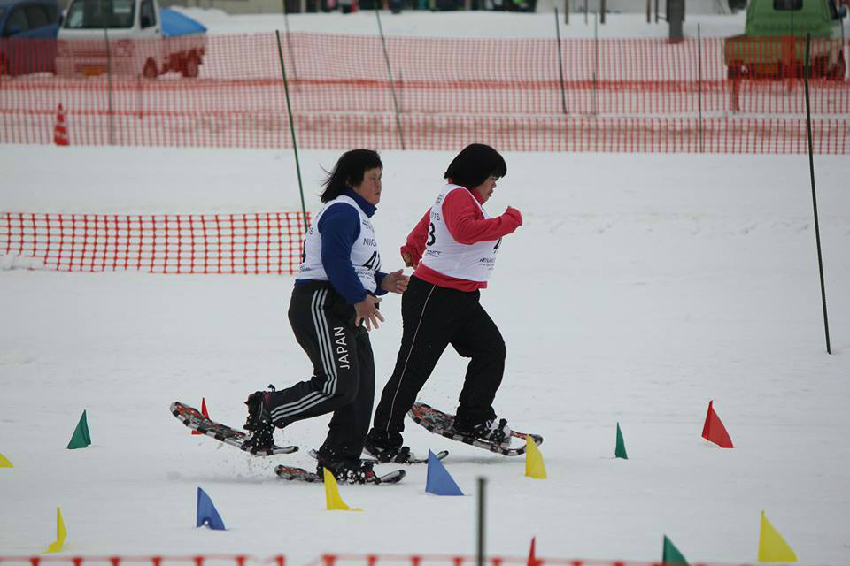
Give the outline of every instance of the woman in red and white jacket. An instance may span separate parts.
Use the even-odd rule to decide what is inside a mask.
[[[494,149],[484,144],[470,144],[455,157],[444,175],[447,182],[432,205],[409,235],[401,253],[406,265],[416,268],[402,299],[403,335],[394,372],[385,386],[366,443],[366,450],[381,461],[397,461],[405,459],[410,450],[402,450],[404,418],[449,343],[462,356],[470,358],[453,427],[459,432],[506,445],[510,443],[510,430],[505,419],[498,419],[492,405],[504,373],[506,352],[504,341],[496,325],[480,303],[480,289],[485,288],[494,268],[502,237],[515,231],[523,223],[520,211],[510,207],[500,216],[491,218],[483,207],[495,190],[497,180],[506,174],[506,160]]]

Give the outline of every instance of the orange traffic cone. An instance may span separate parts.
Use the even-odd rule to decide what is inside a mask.
[[[58,106],[56,122],[54,129],[54,143],[59,146],[67,146],[69,145],[65,120],[65,112],[61,103]]]

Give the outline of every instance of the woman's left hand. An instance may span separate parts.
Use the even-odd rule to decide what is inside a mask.
[[[403,270],[399,270],[388,274],[383,278],[381,286],[385,291],[399,294],[403,293],[407,288],[409,280],[409,277],[403,274]]]

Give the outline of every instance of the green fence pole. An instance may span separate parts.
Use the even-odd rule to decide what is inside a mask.
[[[293,78],[297,83],[297,69],[291,39],[290,27],[288,17],[288,11],[286,5],[287,0],[282,0],[282,5],[288,50],[290,57],[293,74]]]
[[[387,68],[390,86],[395,109],[398,135],[402,150],[406,149],[404,140],[403,131],[400,119],[400,112],[399,105],[394,86],[390,62],[383,32],[382,25],[377,0],[374,1],[374,9],[377,21],[383,49],[383,52]]]
[[[807,139],[810,174],[813,201],[814,221],[819,270],[823,318],[827,353],[831,355],[831,347],[825,291],[822,253],[816,197],[815,184],[815,177],[813,155],[813,139],[811,125],[809,90],[808,79],[810,71],[810,64],[809,59],[811,35],[807,33],[806,40],[805,72],[804,76],[806,109]]]
[[[296,136],[294,128],[294,118],[292,113],[285,65],[283,57],[281,40],[279,30],[276,30],[276,34],[277,44],[284,86],[289,122],[291,136],[296,164],[297,178],[300,196],[305,232],[308,230],[308,226],[305,201],[298,154]]]

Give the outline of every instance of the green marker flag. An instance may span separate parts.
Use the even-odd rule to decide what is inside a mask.
[[[84,410],[80,419],[80,420],[73,433],[72,438],[67,446],[67,449],[83,448],[89,446],[91,443],[88,425],[87,422],[86,410]]]
[[[663,539],[662,564],[682,564],[686,565],[688,564],[685,558],[670,540],[665,535]]]
[[[622,434],[621,429],[619,423],[617,423],[616,434],[615,458],[628,459],[627,453],[625,448]]]

